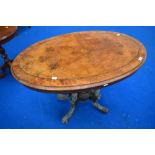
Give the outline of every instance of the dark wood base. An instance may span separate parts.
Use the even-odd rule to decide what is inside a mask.
[[[98,100],[100,97],[100,90],[92,90],[94,89],[90,90],[86,92],[71,93],[69,94],[63,95],[65,94],[58,94],[58,99],[62,100],[69,99],[70,99],[71,105],[70,109],[66,115],[62,118],[62,123],[67,124],[68,122],[68,121],[74,112],[76,108],[76,106],[78,102],[78,101],[83,100],[88,100],[88,99],[92,101],[92,105],[100,111],[106,113],[108,112],[108,109],[100,104],[99,105]]]
[[[4,62],[2,66],[0,66],[0,71],[1,71],[0,75],[0,79],[4,77],[6,73],[6,69],[9,68],[10,68],[12,62],[13,61],[9,59],[3,47],[0,45],[0,54]]]

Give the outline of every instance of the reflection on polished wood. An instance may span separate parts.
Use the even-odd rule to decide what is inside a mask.
[[[6,40],[8,39],[13,35],[14,35],[17,29],[17,27],[15,26],[0,26],[0,43],[1,43]]]

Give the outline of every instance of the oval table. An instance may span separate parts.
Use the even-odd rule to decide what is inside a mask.
[[[133,38],[127,35],[115,32],[95,31],[89,31],[87,32],[77,32],[58,36],[47,39],[34,44],[26,49],[17,56],[13,62],[11,69],[12,74],[17,81],[30,88],[39,91],[55,93],[62,93],[67,95],[71,102],[71,107],[69,111],[62,119],[62,123],[67,123],[74,111],[78,101],[83,100],[90,99],[96,108],[103,112],[108,112],[108,109],[103,106],[97,102],[100,96],[99,92],[100,88],[104,87],[110,84],[120,80],[130,75],[136,71],[144,62],[146,58],[146,51],[144,47],[140,42]]]
[[[0,70],[3,72],[0,74],[0,78],[4,77],[5,76],[6,68],[9,67],[10,67],[12,60],[9,59],[3,47],[2,46],[3,44],[7,42],[14,37],[15,33],[16,33],[17,27],[15,26],[0,26],[0,53],[3,59],[4,63],[0,68]]]

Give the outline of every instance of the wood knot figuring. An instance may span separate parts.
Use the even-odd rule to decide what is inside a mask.
[[[50,65],[50,69],[52,69],[53,70],[58,68],[58,64],[56,63]]]
[[[55,50],[51,47],[47,47],[49,48],[46,48],[46,52],[50,52]]]
[[[42,62],[46,61],[47,57],[43,56],[40,56],[39,59],[40,62]]]

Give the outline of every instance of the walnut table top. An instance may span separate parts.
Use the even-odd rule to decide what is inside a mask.
[[[68,92],[89,89],[97,87],[101,87],[108,84],[115,82],[132,74],[144,63],[146,56],[146,52],[144,46],[140,42],[129,36],[124,34],[114,32],[96,31],[88,31],[86,32],[77,32],[58,36],[47,39],[34,44],[23,51],[18,55],[12,64],[11,69],[13,76],[20,82],[26,86],[35,89],[44,91],[55,92]]]

